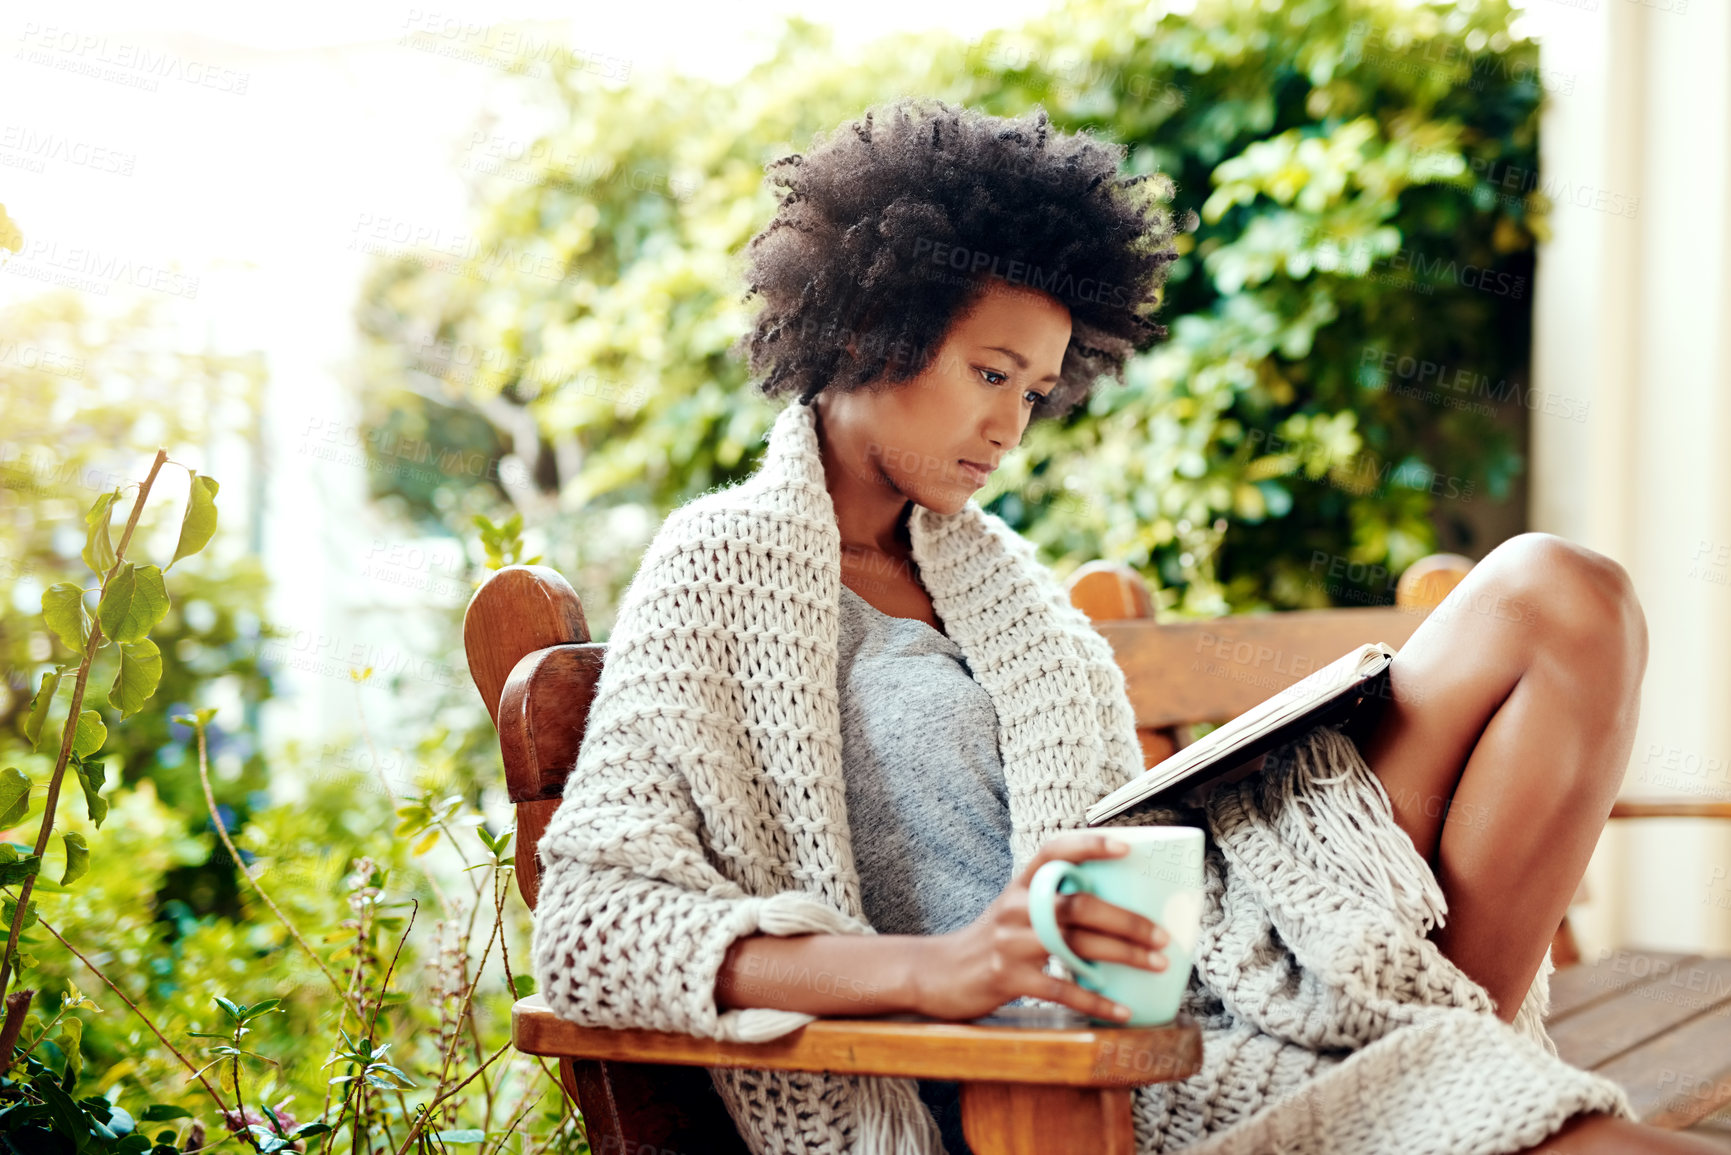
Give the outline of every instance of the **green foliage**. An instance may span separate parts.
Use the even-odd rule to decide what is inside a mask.
[[[215,533],[217,517],[214,499],[220,485],[212,478],[193,472],[190,479],[189,500],[184,514],[180,536],[170,566],[182,559],[203,549]]]
[[[1525,378],[1533,239],[1543,235],[1543,196],[1507,197],[1495,183],[1503,173],[1535,170],[1539,88],[1535,45],[1510,38],[1507,0],[1407,4],[1389,0],[1200,0],[1192,14],[1163,16],[1134,0],[1074,0],[1026,27],[962,45],[930,34],[887,38],[846,62],[821,31],[794,20],[775,56],[742,81],[754,99],[739,103],[705,80],[665,75],[616,90],[576,71],[555,73],[540,88],[557,127],[520,150],[531,158],[479,187],[474,232],[481,250],[545,255],[484,278],[409,254],[377,268],[361,314],[371,345],[364,368],[375,446],[480,444],[464,422],[487,421],[523,468],[460,472],[376,470],[374,483],[413,517],[457,531],[471,517],[511,505],[568,547],[554,560],[598,606],[616,598],[638,563],[644,538],[610,530],[615,511],[638,508],[651,528],[677,503],[750,472],[774,406],[757,396],[726,348],[747,323],[736,280],[738,253],[774,210],[762,166],[883,99],[920,92],[1010,115],[1043,104],[1061,128],[1090,130],[1129,145],[1128,169],[1169,173],[1201,226],[1184,238],[1162,309],[1173,335],[1067,421],[1034,426],[978,499],[1040,545],[1060,571],[1096,556],[1124,560],[1152,579],[1164,607],[1190,614],[1374,599],[1306,577],[1316,550],[1399,571],[1438,544],[1439,523],[1464,534],[1472,500],[1501,500],[1521,466],[1518,407],[1447,407],[1391,389],[1384,356],[1468,368],[1492,381]]]
[[[220,353],[187,341],[187,332],[202,332],[176,311],[190,306],[152,296],[94,299],[58,290],[0,311],[7,342],[32,353],[0,359],[0,573],[15,597],[0,600],[0,766],[14,765],[39,783],[47,782],[51,748],[65,711],[70,678],[45,697],[39,690],[57,667],[77,668],[95,597],[63,595],[55,629],[32,610],[50,587],[70,587],[87,593],[108,575],[105,552],[117,543],[130,510],[132,489],[125,477],[163,443],[174,457],[220,442],[248,447],[256,436],[264,363],[260,355]],[[231,549],[208,549],[173,566],[174,599],[151,632],[161,664],[152,703],[205,700],[213,686],[249,710],[269,697],[270,684],[260,658],[265,577],[258,560]],[[166,710],[127,713],[131,723],[110,736],[103,752],[111,783],[154,778],[163,796],[195,818],[204,808],[183,735],[170,724]],[[263,757],[241,726],[222,739],[225,801],[240,806],[266,779]],[[110,645],[98,653],[85,706],[105,711],[145,683],[120,677],[126,651]],[[161,543],[159,556],[132,558],[155,566],[167,562],[187,506],[180,499],[153,503],[141,516],[136,540]],[[140,675],[148,652],[136,651]]]
[[[541,560],[539,555],[525,558],[522,534],[523,521],[521,512],[515,512],[500,525],[496,525],[483,515],[475,514],[474,523],[481,533],[481,540],[488,568],[497,570],[513,564],[534,564]]]
[[[27,777],[15,768],[9,767],[0,772],[0,828],[10,828],[22,820],[29,811],[31,782]]]
[[[137,566],[130,562],[124,562],[106,584],[96,615],[109,639],[122,643],[133,643],[143,639],[168,614],[169,602],[162,570],[154,565]]]

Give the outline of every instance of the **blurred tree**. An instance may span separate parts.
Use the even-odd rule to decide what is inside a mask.
[[[852,59],[816,27],[794,19],[773,57],[729,89],[686,76],[637,77],[620,87],[573,68],[541,82],[558,127],[531,141],[478,132],[466,166],[481,171],[474,251],[456,265],[409,252],[379,265],[358,313],[369,344],[360,375],[376,427],[408,430],[465,467],[413,489],[380,472],[381,491],[414,518],[458,531],[509,502],[527,515],[538,546],[606,616],[660,518],[680,501],[749,473],[776,405],[757,397],[727,347],[748,321],[740,297],[739,252],[774,210],[762,167],[881,100],[917,92],[1015,115],[1041,103],[1061,128],[1093,130],[1129,146],[1128,168],[1172,175],[1179,209],[1197,209],[1202,227],[1183,238],[1163,311],[1173,335],[1065,422],[1036,424],[978,500],[1042,546],[1059,572],[1095,556],[1128,561],[1160,587],[1161,606],[1187,614],[1392,600],[1392,576],[1437,544],[1437,521],[1463,521],[1464,501],[1503,500],[1524,462],[1506,419],[1528,363],[1532,242],[1542,231],[1543,196],[1509,194],[1507,174],[1534,174],[1541,83],[1534,44],[1511,37],[1508,0],[1201,0],[1191,15],[1162,15],[1133,0],[1074,0],[1027,27],[966,44],[928,34],[891,37]],[[1388,574],[1372,588],[1329,579],[1310,563],[1320,553]],[[1447,367],[1461,398],[1406,370]]]

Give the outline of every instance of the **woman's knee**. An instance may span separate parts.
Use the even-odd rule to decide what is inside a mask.
[[[1496,579],[1521,618],[1537,626],[1536,642],[1550,650],[1561,651],[1566,660],[1589,663],[1596,674],[1605,675],[1620,666],[1637,685],[1647,663],[1648,636],[1645,616],[1629,573],[1611,557],[1554,534],[1530,531],[1508,539],[1493,549],[1479,565],[1494,566]]]

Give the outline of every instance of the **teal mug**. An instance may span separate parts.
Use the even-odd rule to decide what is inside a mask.
[[[1192,970],[1202,911],[1204,834],[1200,828],[1180,826],[1110,827],[1106,836],[1128,843],[1130,852],[1115,858],[1046,862],[1030,881],[1029,918],[1042,945],[1070,968],[1078,984],[1131,1009],[1128,1020],[1095,1019],[1117,1025],[1161,1025],[1174,1021]],[[1056,920],[1055,903],[1059,894],[1085,892],[1149,918],[1167,932],[1166,969],[1158,972],[1131,965],[1080,958],[1064,941]]]

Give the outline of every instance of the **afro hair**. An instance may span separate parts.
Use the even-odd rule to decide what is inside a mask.
[[[1057,384],[1034,409],[1033,419],[1065,415],[1084,401],[1102,376],[1120,380],[1127,356],[1168,335],[1153,319],[1171,260],[1175,225],[1163,204],[1173,189],[1165,176],[1120,175],[1124,146],[1051,129],[1045,109],[1008,119],[938,101],[912,98],[873,108],[800,154],[787,155],[767,167],[765,180],[778,189],[778,211],[745,248],[745,301],[763,299],[753,325],[735,344],[766,397],[795,393],[806,404],[826,387],[846,391],[912,379],[928,366],[954,321],[976,301],[990,278],[1050,294],[1070,309],[1073,330]]]

